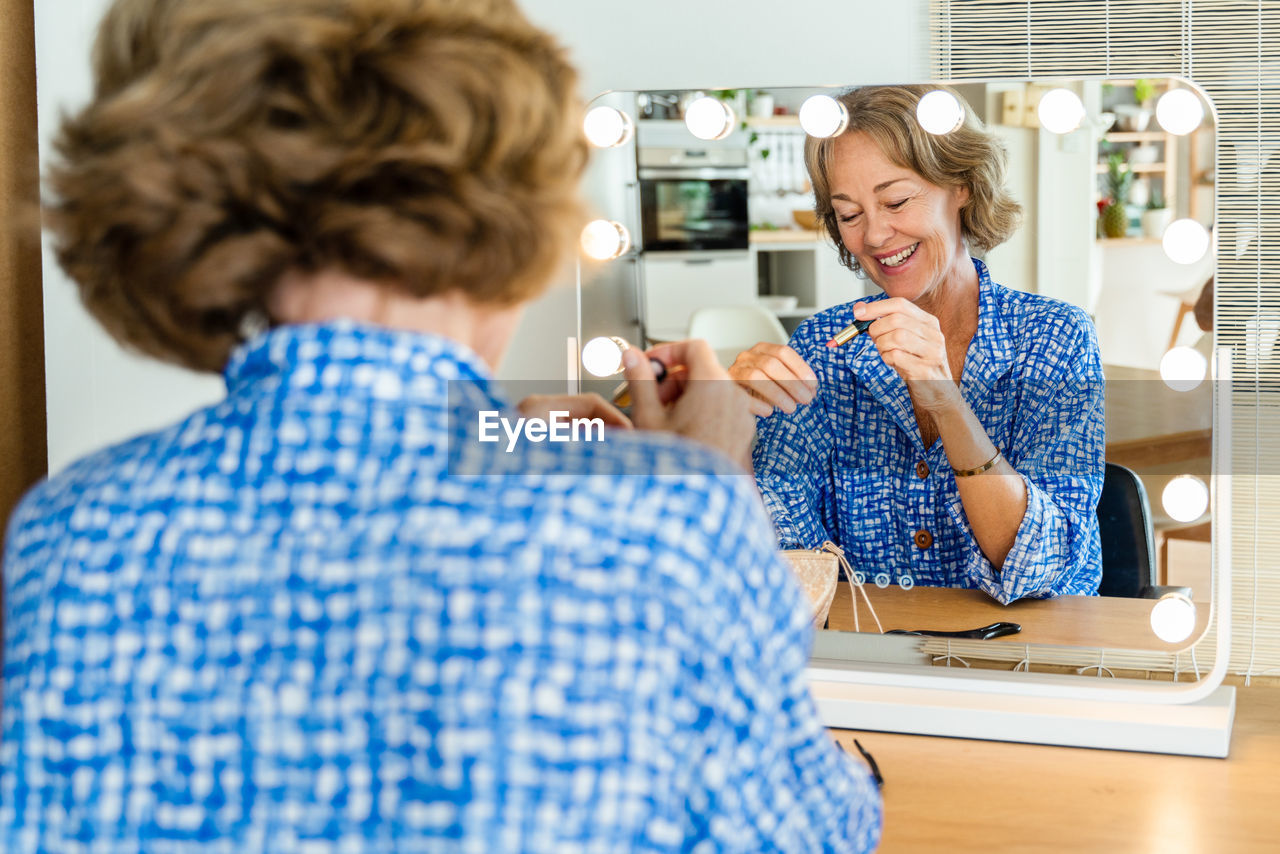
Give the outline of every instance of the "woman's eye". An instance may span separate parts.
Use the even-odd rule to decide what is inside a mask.
[[[861,213],[853,213],[851,214],[839,216],[839,221],[843,223],[849,223],[855,220]]]
[[[888,202],[887,207],[891,209],[896,210],[902,207],[909,199],[903,199],[898,201],[889,203]]]

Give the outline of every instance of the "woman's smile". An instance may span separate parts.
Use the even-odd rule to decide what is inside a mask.
[[[875,256],[878,263],[890,274],[901,273],[915,254],[921,243],[916,242],[897,252]]]

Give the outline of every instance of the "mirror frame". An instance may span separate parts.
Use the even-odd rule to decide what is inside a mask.
[[[1231,455],[1230,424],[1230,352],[1217,344],[1215,322],[1212,458],[1210,482],[1212,598],[1206,632],[1181,651],[1193,654],[1215,628],[1213,666],[1195,682],[1172,682],[1035,672],[960,669],[913,664],[889,664],[851,659],[811,659],[807,673],[827,725],[933,734],[1224,756],[1234,710],[1234,689],[1220,687],[1228,667],[1231,635],[1230,475],[1226,474]],[[1158,738],[1144,746],[1116,742],[1109,736],[1059,739],[1043,726],[1005,728],[1010,716],[1018,717],[1018,698],[1035,701],[1076,701],[1116,712],[1121,706],[1167,707],[1208,702],[1217,713],[1207,724],[1204,739],[1186,739],[1187,726],[1179,724],[1177,744]],[[939,696],[975,704],[1002,722],[970,727],[925,726],[915,715],[900,712],[935,705]],[[1107,80],[1115,77],[1094,74],[1067,78],[1051,76],[996,78],[977,80],[960,78],[925,82],[951,86],[975,83],[1043,83],[1058,80]],[[1164,73],[1149,76],[1173,77],[1197,90],[1217,119],[1217,111],[1205,89],[1186,77]],[[868,725],[867,705],[894,710],[885,719],[871,713],[870,719],[883,721],[883,726]],[[1106,648],[1030,644],[1031,649],[1096,650],[1105,655]],[[879,692],[874,699],[852,699],[850,689]],[[606,96],[641,90],[608,90],[597,94],[588,104]],[[1216,175],[1222,140],[1215,138],[1214,162]],[[1215,220],[1219,209],[1219,185],[1213,188]],[[806,88],[839,91],[846,86],[815,86]],[[1045,723],[1044,709],[1029,714]],[[576,341],[583,341],[580,313]],[[580,264],[578,282],[580,305],[582,281]],[[1084,714],[1098,717],[1097,708]]]

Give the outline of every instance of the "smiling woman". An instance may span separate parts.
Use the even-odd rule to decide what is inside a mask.
[[[1103,379],[1096,338],[1088,315],[1064,302],[1000,287],[972,252],[989,250],[1013,234],[1021,210],[1004,189],[1004,151],[967,108],[965,121],[950,135],[930,135],[916,122],[916,103],[935,86],[860,87],[839,97],[851,116],[847,131],[831,139],[809,139],[805,152],[819,220],[838,247],[842,262],[877,284],[883,294],[819,313],[802,324],[786,347],[763,343],[739,355],[729,373],[755,394],[761,419],[754,459],[757,480],[784,547],[812,548],[829,539],[846,548],[855,569],[872,576],[883,566],[898,566],[920,585],[979,588],[998,601],[1097,592],[1102,567],[1096,511],[1103,480]],[[854,320],[868,322],[867,333],[838,348],[831,339]]]

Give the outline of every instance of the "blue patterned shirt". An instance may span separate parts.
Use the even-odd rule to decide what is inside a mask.
[[[3,741],[0,746],[0,850],[357,852],[770,851],[868,850],[879,838],[880,800],[865,770],[838,750],[819,721],[803,676],[811,635],[803,594],[775,554],[768,521],[750,484],[717,455],[671,436],[610,432],[603,443],[529,444],[522,454],[475,442],[478,409],[515,416],[473,354],[447,339],[339,323],[272,330],[239,349],[227,367],[228,397],[182,422],[91,456],[34,489],[14,514],[6,546]]]
[[[760,420],[754,459],[757,481],[784,547],[814,547],[829,539],[844,547],[854,570],[881,583],[981,589],[1000,602],[1066,594],[1095,594],[1102,574],[1096,509],[1104,478],[1104,380],[1095,331],[1086,313],[1061,301],[1008,289],[992,282],[983,262],[973,259],[980,279],[978,327],[967,351],[960,388],[991,440],[1027,484],[1027,510],[1000,573],[995,571],[974,540],[941,440],[924,448],[905,381],[881,359],[869,335],[861,335],[840,349],[829,349],[825,342],[853,321],[852,302],[815,315],[800,326],[789,344],[817,373],[816,400],[788,415],[780,411]]]

